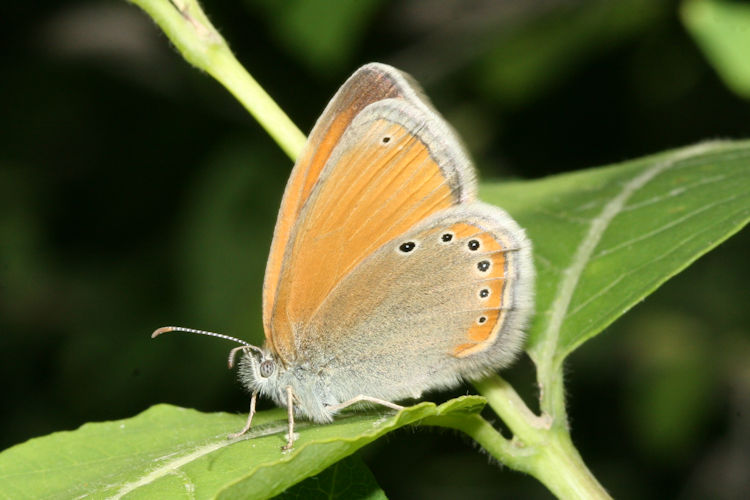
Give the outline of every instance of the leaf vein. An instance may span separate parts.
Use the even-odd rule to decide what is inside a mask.
[[[659,261],[666,259],[690,242],[701,236],[705,233],[711,231],[716,224],[724,222],[728,220],[734,220],[736,212],[730,213],[720,221],[710,227],[705,228],[699,232],[691,233],[669,249],[655,258],[638,266],[632,268],[623,274],[609,286],[605,287],[596,294],[578,306],[567,315],[568,318],[577,313],[597,297],[601,296],[604,292],[609,290],[616,284],[628,277],[639,272],[643,268],[649,265],[653,265]],[[623,313],[629,309],[629,306],[622,309],[623,305],[619,304],[613,305],[609,308],[618,312]],[[571,347],[565,352],[571,352],[575,347]],[[681,270],[676,269],[671,275],[675,274]],[[686,262],[682,269],[691,263]],[[580,344],[583,339],[575,344]],[[743,212],[742,209],[737,212]],[[693,260],[698,259],[696,256]]]
[[[613,219],[622,211],[630,197],[658,175],[681,161],[717,147],[715,143],[704,143],[679,151],[674,155],[649,167],[624,184],[619,193],[607,203],[596,217],[592,219],[587,232],[576,249],[569,266],[565,269],[559,282],[546,327],[541,337],[543,339],[539,346],[541,350],[534,359],[541,373],[551,377],[554,369],[553,364],[562,360],[556,360],[560,333],[574,293],[585,268],[603,235]]]
[[[682,223],[691,218],[715,207],[735,200],[741,196],[735,195],[719,201],[705,205],[665,224],[651,231],[603,250],[590,259],[595,260],[610,254],[620,249],[641,241],[645,240],[658,234]]]

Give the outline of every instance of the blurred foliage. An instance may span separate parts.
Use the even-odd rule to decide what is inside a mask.
[[[598,54],[604,53],[628,39],[637,36],[639,32],[669,12],[667,3],[648,0],[622,0],[615,2],[574,2],[535,16],[526,23],[513,26],[500,35],[487,53],[479,59],[475,74],[478,86],[487,97],[497,99],[506,106],[521,106],[575,71]]]
[[[252,12],[257,12],[266,22],[272,37],[297,60],[312,72],[324,75],[330,71],[344,71],[351,62],[379,5],[384,3],[380,0],[359,0],[355,2],[343,2],[336,0],[297,0],[280,2],[273,0],[245,0]]]
[[[151,342],[148,336],[155,327],[173,323],[219,331],[254,341],[262,338],[259,309],[263,269],[281,194],[291,163],[219,84],[187,66],[143,13],[126,3],[68,2],[11,3],[0,6],[6,27],[0,37],[5,64],[0,73],[0,328],[1,375],[7,380],[1,417],[3,447],[55,430],[77,428],[82,422],[127,417],[161,401],[208,411],[245,411],[248,401],[224,366],[229,345],[208,339],[175,336]],[[204,7],[239,58],[303,130],[308,130],[335,90],[354,68],[373,59],[393,64],[413,74],[466,141],[485,177],[534,177],[613,162],[711,138],[750,136],[750,104],[728,89],[680,23],[680,2],[513,0],[367,2],[359,7],[317,1],[315,9],[296,1],[286,12],[272,2],[204,3]],[[702,259],[573,355],[567,366],[573,438],[591,469],[615,497],[739,498],[750,489],[750,391],[747,283],[750,278],[747,230]],[[420,430],[373,443],[362,455],[389,497],[548,498],[546,490],[532,479],[492,466],[463,439]],[[534,398],[530,362],[524,358],[506,377]]]
[[[276,498],[280,500],[339,500],[383,500],[387,498],[382,490],[378,486],[375,478],[358,456],[350,456],[338,462],[320,474],[290,488]]]
[[[724,0],[689,0],[684,2],[682,13],[683,21],[694,37],[709,61],[724,80],[727,86],[746,99],[750,99],[750,28],[750,3]]]

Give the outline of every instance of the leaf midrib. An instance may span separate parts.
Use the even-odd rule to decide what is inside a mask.
[[[711,142],[696,145],[677,152],[670,157],[646,169],[625,184],[617,195],[604,205],[599,214],[590,221],[588,231],[576,248],[569,266],[562,273],[562,278],[559,280],[555,297],[549,310],[549,319],[538,343],[528,351],[536,364],[541,374],[553,374],[570,351],[559,346],[560,334],[578,284],[583,273],[601,239],[615,217],[624,211],[626,202],[637,192],[657,176],[677,163],[693,156],[699,155],[718,147],[721,143]]]

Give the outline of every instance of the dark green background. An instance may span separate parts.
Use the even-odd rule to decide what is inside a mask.
[[[124,2],[43,2],[2,4],[0,107],[0,371],[2,380],[1,447],[85,422],[128,417],[160,401],[211,411],[244,412],[249,401],[224,365],[230,343],[180,334],[149,341],[152,329],[169,323],[209,329],[261,343],[260,294],[265,259],[290,161],[233,98],[213,80],[188,66],[143,12]],[[391,63],[414,75],[466,141],[484,178],[531,178],[611,163],[707,139],[750,137],[750,105],[726,90],[679,22],[676,2],[643,0],[597,1],[378,1],[352,2],[248,0],[204,3],[205,9],[244,65],[300,127],[307,132],[335,90],[356,67],[371,60]],[[750,368],[748,235],[745,231],[705,257],[571,357],[567,377],[573,438],[591,469],[614,496],[622,498],[737,498],[750,487]],[[464,438],[434,431],[402,431],[367,448],[362,455],[391,498],[544,498],[550,495],[535,480],[493,465]],[[507,376],[530,398],[534,395],[532,363],[525,357]]]

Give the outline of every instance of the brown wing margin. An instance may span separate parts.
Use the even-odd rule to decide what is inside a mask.
[[[303,205],[307,199],[333,149],[354,117],[369,104],[387,98],[400,98],[411,99],[417,90],[410,88],[399,71],[383,64],[368,64],[356,71],[342,86],[327,106],[311,132],[304,150],[295,164],[285,190],[278,217],[266,269],[263,288],[263,321],[266,340],[273,349],[271,334],[271,315],[282,266],[283,259],[292,228]]]

